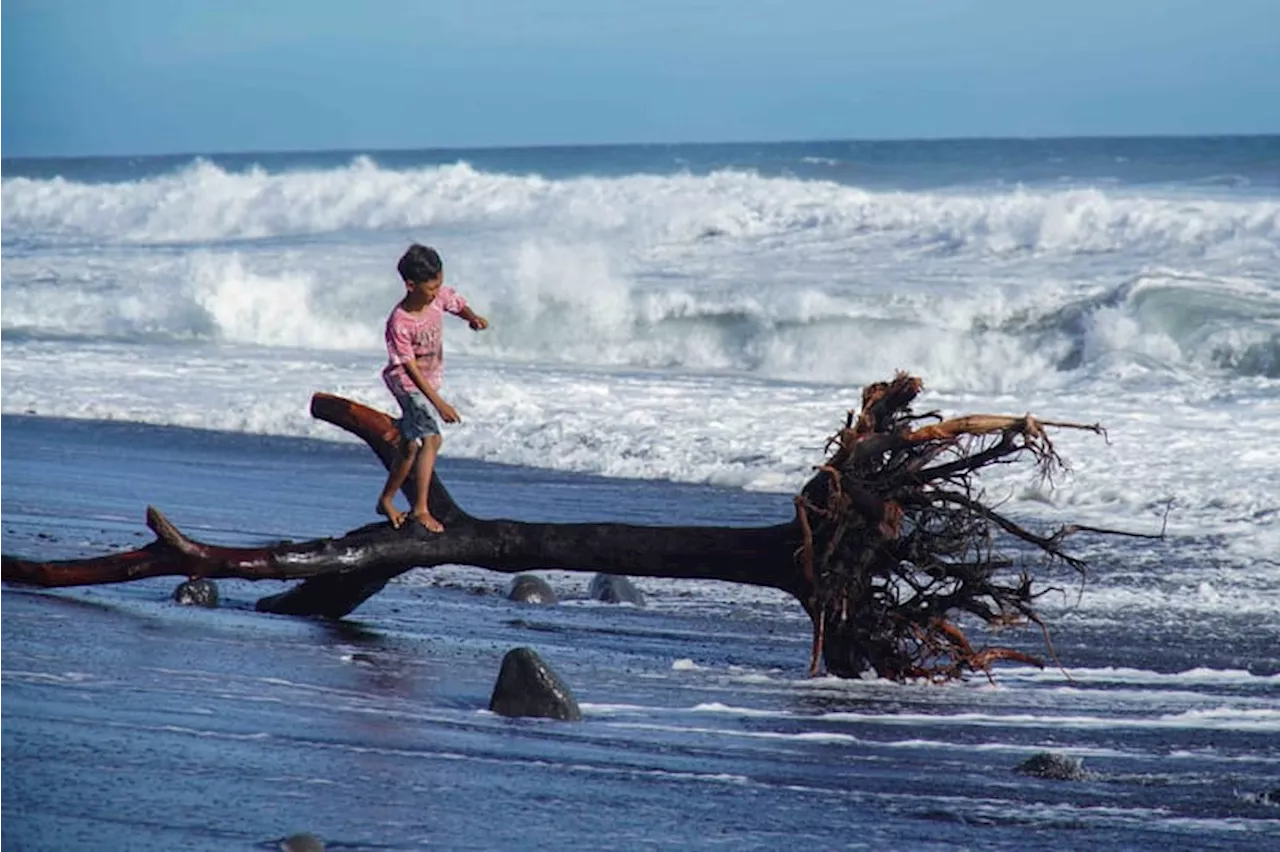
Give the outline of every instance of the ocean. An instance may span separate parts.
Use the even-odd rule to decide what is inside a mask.
[[[1062,668],[1000,667],[995,680],[943,687],[807,678],[808,619],[789,598],[725,584],[640,580],[650,606],[613,608],[586,600],[586,576],[550,574],[566,603],[534,610],[501,600],[507,577],[460,566],[408,573],[337,626],[252,613],[264,584],[225,583],[223,609],[197,613],[170,605],[168,581],[52,592],[3,590],[4,848],[248,848],[294,830],[316,831],[335,848],[777,848],[800,840],[854,848],[1280,848],[1280,402],[1280,137],[671,145],[3,160],[2,275],[3,552],[50,558],[83,555],[144,542],[143,507],[153,502],[198,537],[226,544],[333,535],[368,522],[383,473],[366,448],[306,414],[310,394],[322,390],[392,410],[381,381],[383,320],[402,292],[394,261],[412,240],[439,248],[450,284],[492,322],[488,332],[446,327],[446,395],[464,419],[446,430],[441,473],[467,509],[520,519],[739,524],[779,522],[865,384],[907,369],[925,380],[919,409],[1101,422],[1108,436],[1066,433],[1054,439],[1073,471],[1049,484],[1011,467],[984,476],[988,497],[1027,525],[1079,523],[1166,536],[1160,541],[1079,536],[1089,576],[1042,568],[1063,591],[1042,599]],[[502,653],[521,643],[538,649],[584,700],[583,724],[509,723],[484,711]],[[1045,750],[1081,759],[1089,776],[1072,782],[1026,778],[1012,768]]]

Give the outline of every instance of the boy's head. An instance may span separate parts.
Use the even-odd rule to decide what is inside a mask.
[[[439,278],[442,272],[442,261],[437,251],[429,247],[414,243],[407,249],[398,262],[397,267],[399,273],[406,284],[432,281]]]

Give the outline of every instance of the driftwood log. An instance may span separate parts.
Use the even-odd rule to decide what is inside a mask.
[[[614,523],[538,523],[474,517],[459,507],[437,477],[431,482],[430,505],[447,530],[435,535],[412,522],[397,530],[382,521],[338,537],[252,548],[225,547],[193,541],[150,506],[146,518],[157,539],[141,549],[92,558],[47,563],[3,555],[3,581],[50,587],[124,582],[152,576],[304,580],[291,590],[258,600],[257,610],[281,614],[343,618],[399,574],[412,568],[461,563],[511,574],[532,569],[555,569],[648,577],[712,579],[779,589],[795,597],[813,620],[811,671],[854,677],[869,669],[893,679],[962,677],[1006,658],[1041,665],[1040,660],[1007,648],[974,647],[955,622],[963,614],[996,627],[1042,623],[1034,607],[1039,590],[1015,557],[1048,556],[1081,571],[1085,566],[1062,549],[1063,539],[1074,531],[1100,529],[1070,525],[1039,536],[988,506],[974,481],[981,468],[1028,458],[1048,477],[1062,465],[1048,436],[1048,427],[1102,430],[1096,425],[1045,422],[1032,417],[977,415],[943,421],[936,413],[914,416],[910,405],[923,387],[919,379],[901,373],[891,381],[866,387],[859,412],[851,411],[828,445],[829,456],[797,496],[794,519],[768,527],[644,526]],[[311,414],[360,437],[387,466],[397,459],[395,425],[386,414],[332,395],[315,394]]]

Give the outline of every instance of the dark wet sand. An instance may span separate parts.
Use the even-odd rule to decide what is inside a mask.
[[[5,587],[3,595],[3,839],[4,849],[250,849],[292,832],[313,831],[336,849],[741,848],[1062,849],[1277,848],[1280,811],[1237,795],[1263,789],[1280,766],[1273,731],[1094,727],[956,722],[973,714],[1158,716],[1181,711],[1180,696],[1122,698],[1021,687],[940,689],[803,681],[809,631],[797,605],[783,598],[652,587],[647,610],[583,603],[586,578],[559,581],[564,606],[549,609],[511,604],[499,596],[509,577],[457,568],[393,584],[340,624],[256,614],[252,602],[285,584],[221,582],[224,606],[212,611],[177,607],[167,599],[178,578],[51,592]],[[6,416],[3,421],[3,550],[50,559],[145,544],[143,508],[153,502],[193,536],[230,544],[330,535],[367,523],[383,472],[363,446]],[[440,468],[459,500],[478,514],[553,520],[764,524],[787,517],[789,498],[662,483],[610,481],[450,460]],[[565,678],[585,708],[582,724],[499,719],[484,711],[502,655],[517,645],[532,645]],[[1073,749],[1107,777],[1088,783],[1039,782],[1010,771],[1028,755],[1047,748]],[[1266,683],[1204,696],[1204,703],[1265,701],[1278,691]],[[1093,649],[1098,660],[1125,665],[1124,650]]]

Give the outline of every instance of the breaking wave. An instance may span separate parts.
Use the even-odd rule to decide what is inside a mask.
[[[1143,195],[1117,189],[1009,190],[964,193],[871,191],[827,181],[764,176],[736,169],[703,174],[557,178],[478,171],[467,163],[399,170],[384,168],[363,156],[338,169],[269,173],[262,169],[229,171],[201,159],[168,174],[110,184],[18,177],[3,180],[3,223],[6,239],[80,240],[115,243],[182,243],[283,238],[338,232],[461,227],[491,229],[511,228],[597,234],[624,234],[635,240],[755,239],[798,234],[836,243],[887,242],[899,248],[996,256],[1021,253],[1086,254],[1125,252],[1140,256],[1245,252],[1280,258],[1280,203],[1270,199],[1226,200],[1178,195]]]
[[[1012,387],[1053,374],[1095,376],[1111,371],[1182,372],[1280,378],[1280,293],[1246,280],[1204,278],[1154,268],[1117,286],[1090,291],[1036,291],[1029,301],[1007,306],[982,287],[871,294],[807,284],[776,283],[749,288],[672,284],[660,288],[613,269],[608,258],[591,249],[557,251],[553,258],[526,246],[493,281],[475,281],[467,292],[495,321],[489,333],[473,336],[459,324],[449,336],[451,351],[520,363],[554,363],[589,367],[732,371],[774,378],[837,383],[860,382],[902,368],[924,371],[938,388]],[[90,271],[83,282],[37,275],[19,261],[7,262],[3,330],[6,341],[74,340],[146,344],[191,341],[378,354],[385,313],[397,293],[394,281],[301,268],[260,268],[243,253],[196,252],[115,270],[109,279]]]
[[[1151,365],[1174,369],[1192,367],[1224,370],[1238,375],[1280,378],[1280,293],[1247,281],[1184,275],[1173,272],[1149,272],[1108,290],[1039,313],[1023,312],[1005,321],[1002,329],[1028,340],[1034,350],[1054,352],[1054,366],[1060,370],[1074,370],[1121,352]]]

